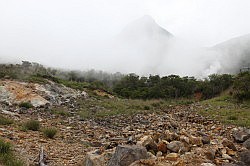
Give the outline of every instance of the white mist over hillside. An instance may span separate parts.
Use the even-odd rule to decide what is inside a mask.
[[[141,75],[157,74],[164,75],[173,74],[186,75],[190,75],[198,77],[205,77],[211,74],[218,73],[237,73],[242,66],[244,61],[245,62],[250,60],[249,47],[250,38],[247,35],[224,43],[214,47],[208,48],[199,46],[195,41],[192,43],[176,37],[161,27],[149,16],[145,16],[127,25],[124,29],[115,39],[112,46],[113,49],[111,54],[116,60],[113,66],[115,70],[119,70],[126,73],[135,72]]]
[[[86,0],[76,0],[72,1],[62,0],[45,0],[41,1],[25,0],[9,0],[0,2],[0,63],[10,62],[15,63],[23,60],[40,63],[46,66],[76,70],[87,70],[91,69],[102,70],[110,72],[135,73],[142,75],[155,74],[165,75],[174,74],[204,77],[213,73],[236,73],[243,66],[248,66],[249,58],[249,37],[245,36],[211,47],[216,43],[249,33],[250,25],[246,20],[250,14],[250,1],[244,0],[240,1],[230,0],[211,1],[201,0],[157,0],[153,1],[143,0],[109,0],[105,1],[97,0],[90,1]]]

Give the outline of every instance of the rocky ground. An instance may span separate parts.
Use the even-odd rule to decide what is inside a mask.
[[[203,117],[196,112],[202,106],[197,103],[186,106],[174,106],[163,109],[159,112],[144,111],[135,115],[120,115],[98,118],[94,118],[82,120],[77,114],[78,106],[75,99],[77,98],[83,101],[89,100],[88,95],[84,92],[78,92],[53,83],[37,87],[29,84],[14,82],[6,84],[7,81],[0,83],[0,109],[1,115],[16,120],[12,125],[0,125],[0,135],[3,139],[12,143],[16,153],[21,158],[29,165],[34,165],[38,164],[40,151],[43,147],[47,165],[75,165],[98,166],[104,165],[115,166],[154,166],[152,165],[167,166],[206,166],[221,165],[228,166],[239,165],[246,166],[250,165],[250,129],[243,128],[234,126],[224,125],[217,121]],[[17,86],[13,88],[12,84],[24,85],[22,93],[30,92],[27,96],[35,94],[42,98],[43,104],[37,100],[33,103],[40,103],[39,107],[27,108],[21,108],[17,105],[18,101],[13,92]],[[48,127],[52,126],[57,128],[58,132],[55,138],[51,139],[44,137],[43,133],[39,131],[22,131],[21,124],[29,119],[35,119],[40,121],[42,127]],[[55,106],[64,107],[73,116],[66,116],[52,113],[50,109]]]

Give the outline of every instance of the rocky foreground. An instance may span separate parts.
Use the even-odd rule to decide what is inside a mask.
[[[84,92],[80,92],[52,83],[45,85],[31,84],[9,81],[4,80],[0,84],[0,114],[15,120],[14,124],[0,126],[0,136],[14,145],[14,149],[17,155],[25,161],[29,165],[38,165],[40,152],[42,148],[45,153],[44,157],[46,165],[71,165],[100,166],[104,165],[113,166],[152,166],[156,165],[161,166],[211,166],[215,165],[232,166],[250,166],[250,129],[233,126],[226,126],[217,121],[200,116],[196,113],[200,106],[199,104],[194,104],[187,106],[174,106],[166,108],[158,112],[145,111],[139,114],[131,116],[127,115],[125,116],[121,115],[83,120],[77,115],[78,106],[76,102],[76,98],[83,100],[81,101],[93,100]],[[43,127],[48,127],[53,126],[60,130],[54,139],[45,138],[41,132],[37,131],[24,131],[20,129],[20,125],[29,119],[38,119]],[[50,109],[55,106],[64,106],[72,116],[65,116],[51,113]],[[28,108],[20,108],[17,104],[27,100],[32,102],[38,107]],[[35,96],[34,100],[29,96]]]

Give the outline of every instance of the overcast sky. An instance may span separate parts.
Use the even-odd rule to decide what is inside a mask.
[[[50,65],[60,61],[59,57],[65,57],[69,56],[78,57],[84,57],[86,52],[82,51],[86,48],[90,48],[94,49],[93,43],[111,38],[116,35],[130,22],[145,15],[149,15],[153,17],[158,24],[176,36],[193,42],[198,43],[202,46],[211,46],[234,37],[250,33],[250,0],[0,0],[0,57],[14,57],[34,60],[39,62],[46,63]]]

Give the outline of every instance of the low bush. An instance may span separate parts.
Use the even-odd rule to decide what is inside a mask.
[[[50,138],[52,139],[52,137],[53,139],[57,132],[57,129],[53,127],[49,127],[51,128],[47,128],[43,129],[43,133],[45,137]]]
[[[5,117],[1,115],[0,116],[0,125],[8,125],[13,123],[13,120],[9,118]]]
[[[25,164],[22,161],[16,158],[11,149],[11,144],[7,142],[3,141],[5,140],[0,139],[0,165],[11,166],[22,166]]]
[[[28,130],[38,131],[40,127],[40,125],[39,121],[35,120],[30,120],[24,123],[24,128]]]
[[[10,152],[11,151],[10,147],[11,149],[11,144],[2,140],[1,138],[0,141],[0,153],[2,154],[6,154]]]
[[[32,108],[34,106],[29,102],[23,102],[19,104],[19,107],[23,107],[29,109],[27,108]]]

